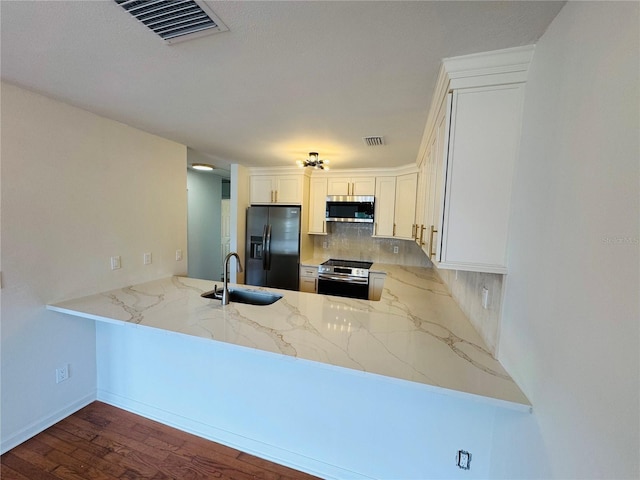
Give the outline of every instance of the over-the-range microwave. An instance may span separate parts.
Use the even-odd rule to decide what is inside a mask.
[[[326,196],[326,221],[341,222],[373,223],[374,219],[374,196]]]

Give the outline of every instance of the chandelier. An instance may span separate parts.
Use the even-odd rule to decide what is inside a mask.
[[[308,159],[303,160],[299,160],[295,163],[301,168],[307,167],[311,167],[315,169],[327,170],[329,169],[328,165],[329,161],[327,160],[322,160],[318,158],[319,154],[316,152],[310,152]]]

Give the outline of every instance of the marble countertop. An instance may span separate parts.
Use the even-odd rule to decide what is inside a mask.
[[[276,289],[235,285],[230,287],[274,291],[284,297],[268,307],[234,303],[222,307],[219,301],[202,298],[199,294],[212,289],[217,282],[183,277],[170,277],[103,293],[49,305],[48,309],[95,320],[123,324],[135,324],[233,344],[359,371],[427,385],[444,394],[471,395],[482,401],[490,401],[505,407],[529,411],[530,403],[497,360],[493,358],[488,349],[434,272],[428,268],[376,264],[376,271],[387,273],[381,301],[361,300]]]

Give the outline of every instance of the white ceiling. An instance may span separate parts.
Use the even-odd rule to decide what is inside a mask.
[[[564,2],[522,1],[489,2],[397,1],[284,1],[229,1],[208,3],[230,31],[169,46],[112,1],[0,1],[1,30],[1,79],[186,145],[223,167],[235,162],[250,166],[290,165],[315,150],[336,169],[403,165],[415,162],[441,58],[536,43]],[[367,148],[361,137],[382,134],[387,145]]]

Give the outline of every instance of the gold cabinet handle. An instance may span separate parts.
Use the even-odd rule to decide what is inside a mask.
[[[274,192],[274,203],[277,203],[278,192],[276,189]]]
[[[374,223],[374,234],[377,235],[377,223],[378,222]]]
[[[433,245],[434,243],[433,238],[433,234],[439,232],[435,229],[434,225],[431,225],[430,228],[429,250],[429,257],[431,260],[432,256],[436,255],[436,252],[433,252]]]
[[[425,245],[424,238],[424,231],[426,230],[426,226],[425,225],[421,225],[420,230],[419,246],[423,246]]]
[[[393,229],[392,236],[395,236],[396,234],[396,224],[394,222],[393,226]]]
[[[322,230],[323,233],[326,233],[326,221],[323,221],[323,225]]]
[[[416,235],[416,225],[414,224],[412,224],[412,229],[411,238],[414,239],[415,239]]]

